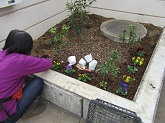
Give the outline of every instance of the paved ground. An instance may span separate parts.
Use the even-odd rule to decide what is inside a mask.
[[[42,100],[47,106],[44,112],[34,117],[27,119],[23,118],[17,123],[85,123],[85,120],[80,117],[69,112],[53,104],[46,101],[47,100]],[[155,122],[153,123],[165,123],[165,119],[164,121],[165,115],[165,83],[162,88],[162,91],[159,103],[157,112]]]
[[[162,88],[162,92],[161,93],[159,102],[156,116],[155,121],[155,123],[165,123],[165,83],[164,83]]]
[[[51,103],[46,102],[48,101],[43,100],[44,102],[47,106],[43,113],[40,114],[31,118],[27,119],[23,118],[19,121],[17,122],[20,123],[85,123],[85,120],[84,120],[80,117],[69,112]]]

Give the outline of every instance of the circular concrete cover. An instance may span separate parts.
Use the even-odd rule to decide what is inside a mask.
[[[136,33],[137,37],[140,37],[141,39],[145,37],[147,33],[147,29],[142,25],[138,23],[126,20],[109,20],[104,22],[103,22],[100,27],[100,29],[103,35],[112,40],[113,41],[122,43],[124,42],[120,40],[119,37],[120,34],[124,34],[123,33],[124,30],[128,31],[126,33],[126,37],[129,37],[129,29],[130,29],[129,25],[131,24],[135,26],[136,28]]]

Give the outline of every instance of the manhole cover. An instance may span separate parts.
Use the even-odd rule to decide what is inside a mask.
[[[112,40],[113,41],[122,43],[124,42],[120,40],[119,37],[120,34],[123,34],[124,29],[125,30],[127,31],[126,34],[127,39],[129,35],[129,31],[130,27],[129,26],[130,24],[135,26],[136,28],[136,34],[138,38],[139,36],[142,40],[146,35],[147,33],[147,29],[142,25],[138,23],[126,20],[110,20],[103,22],[100,27],[100,29],[103,35]]]

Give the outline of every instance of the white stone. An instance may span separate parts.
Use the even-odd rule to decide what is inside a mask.
[[[79,64],[86,66],[84,65],[86,65],[86,61],[82,58],[79,60]]]
[[[92,61],[93,58],[91,54],[84,56],[85,60],[88,62]]]
[[[89,64],[89,70],[95,70],[95,68],[98,62],[96,60],[92,60]]]
[[[74,56],[69,56],[68,58],[68,62],[72,65],[74,65],[76,62],[76,57]]]

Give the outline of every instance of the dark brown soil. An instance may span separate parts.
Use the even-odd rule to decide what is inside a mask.
[[[91,21],[90,22],[86,27],[84,31],[80,36],[76,37],[73,32],[74,31],[70,30],[67,36],[63,39],[67,44],[62,47],[60,52],[55,52],[54,48],[46,45],[45,42],[48,39],[52,37],[49,32],[47,32],[42,36],[36,40],[34,42],[34,47],[32,53],[33,56],[47,56],[51,59],[61,63],[60,67],[57,71],[61,73],[66,74],[64,71],[65,70],[67,65],[68,65],[68,61],[67,60],[69,56],[76,56],[77,63],[82,58],[86,55],[90,54],[91,53],[94,59],[98,60],[98,65],[104,62],[104,60],[110,57],[109,52],[112,50],[116,49],[120,52],[120,57],[119,61],[116,65],[120,68],[120,72],[117,77],[115,77],[111,74],[105,79],[104,80],[108,82],[108,86],[107,91],[116,94],[116,91],[119,87],[123,79],[123,75],[130,75],[132,79],[133,78],[137,79],[131,83],[128,88],[128,94],[122,97],[132,100],[135,94],[140,83],[148,63],[150,59],[154,49],[157,43],[162,32],[162,28],[152,25],[154,24],[144,23],[140,23],[145,26],[147,30],[148,31],[146,36],[140,43],[134,44],[115,43],[101,34],[100,30],[100,26],[102,22],[112,19],[113,18],[107,18],[100,16],[92,14],[90,17]],[[127,69],[127,65],[132,65],[132,60],[131,62],[132,57],[137,56],[136,52],[138,48],[143,48],[143,51],[146,53],[144,57],[144,64],[140,66],[137,66],[138,70],[135,74],[131,73],[129,73]],[[92,79],[92,81],[89,81],[88,84],[95,86],[99,88],[99,84],[103,79],[103,75],[94,71],[92,71],[89,75]],[[70,77],[76,78],[77,80],[79,73],[85,73],[85,71],[81,71],[77,69],[74,64],[73,68],[77,71]],[[54,26],[58,27],[56,28],[63,26],[61,25],[65,25],[67,21],[63,20],[62,22]]]

